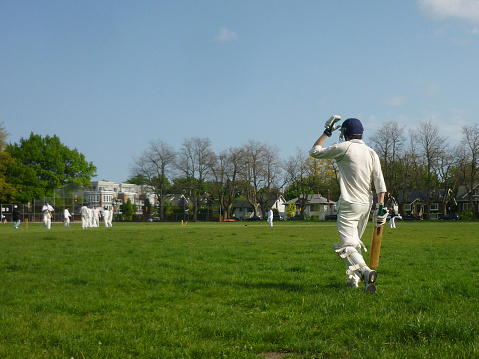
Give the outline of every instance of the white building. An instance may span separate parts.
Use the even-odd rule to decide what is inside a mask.
[[[95,206],[111,210],[111,209],[118,210],[116,207],[128,201],[128,198],[137,208],[137,213],[141,213],[147,199],[150,205],[156,205],[156,197],[151,186],[122,183],[123,184],[118,184],[113,182],[103,181],[91,181],[92,189],[84,192],[84,202],[91,206]]]

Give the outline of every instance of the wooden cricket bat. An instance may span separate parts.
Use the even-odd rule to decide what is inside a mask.
[[[369,268],[374,269],[378,267],[379,263],[380,250],[383,231],[383,226],[376,227],[376,225],[373,229],[372,241],[371,242],[369,260]]]
[[[383,225],[379,226],[374,225],[373,234],[370,248],[369,265],[370,268],[373,269],[377,268],[379,264],[379,260],[381,244],[382,237],[383,231]],[[382,204],[379,206],[378,213],[382,215],[387,214],[387,210],[385,210]]]

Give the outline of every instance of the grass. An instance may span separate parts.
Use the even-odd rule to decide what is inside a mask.
[[[70,229],[54,223],[50,232],[37,223],[15,230],[11,224],[0,226],[0,358],[11,358],[335,358],[479,358],[478,272],[479,248],[476,222],[398,222],[396,231],[385,228],[376,294],[372,296],[345,286],[344,264],[335,254],[331,243],[338,240],[334,222],[275,222],[273,229],[262,223],[191,223],[184,227],[177,223],[115,223],[113,228],[91,228],[84,231],[77,222]],[[368,228],[364,240],[368,245],[372,228]]]

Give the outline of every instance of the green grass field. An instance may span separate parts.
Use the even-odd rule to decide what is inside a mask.
[[[376,295],[365,295],[362,290],[345,287],[344,264],[335,253],[331,243],[338,240],[334,222],[303,223],[286,221],[269,228],[266,223],[190,223],[184,227],[177,223],[115,223],[113,228],[91,228],[83,231],[77,222],[70,229],[54,222],[49,232],[37,223],[15,230],[11,224],[0,226],[0,358],[6,358],[272,358],[479,358],[479,247],[477,222],[398,222],[396,231],[385,227]],[[368,228],[363,240],[369,246],[372,228]]]

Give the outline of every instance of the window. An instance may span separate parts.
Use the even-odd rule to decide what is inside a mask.
[[[431,204],[430,210],[433,211],[438,211],[438,204],[436,203],[432,203],[434,204]]]
[[[405,210],[406,212],[410,212],[411,210],[411,204],[405,204]]]
[[[463,211],[468,211],[469,209],[469,203],[463,203]]]

